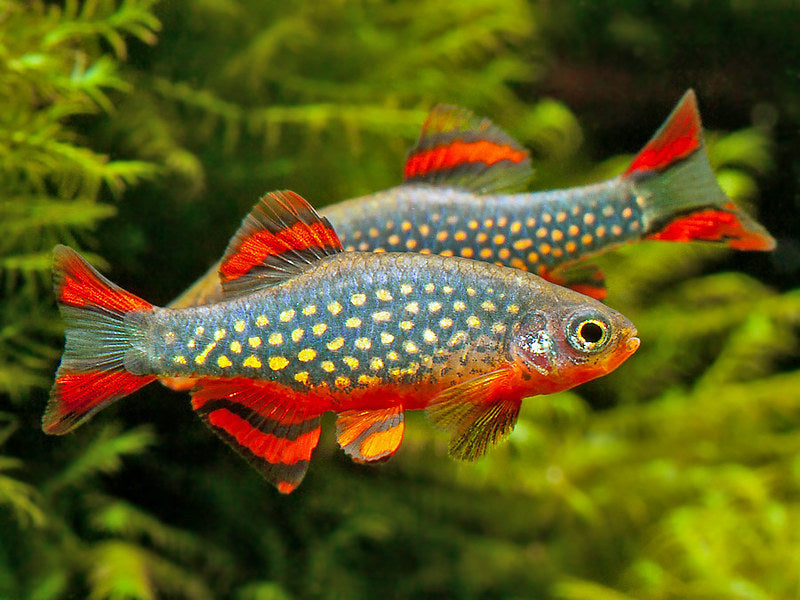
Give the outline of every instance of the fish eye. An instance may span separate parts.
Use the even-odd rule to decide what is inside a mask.
[[[567,337],[571,346],[577,350],[586,353],[591,353],[601,350],[608,342],[610,338],[610,327],[606,320],[596,316],[588,316],[583,314],[573,316],[568,326],[568,333]]]

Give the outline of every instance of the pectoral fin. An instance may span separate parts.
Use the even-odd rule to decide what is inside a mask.
[[[404,430],[404,414],[401,406],[378,410],[352,410],[339,413],[337,423],[337,440],[342,449],[356,462],[362,463],[386,460],[394,454],[402,441]]]
[[[449,455],[459,460],[475,460],[483,456],[488,448],[494,445],[512,431],[518,417],[521,403],[521,399],[504,399],[502,393],[506,390],[511,368],[493,371],[447,389],[440,393],[426,408],[426,413],[431,422],[439,428],[450,433]]]

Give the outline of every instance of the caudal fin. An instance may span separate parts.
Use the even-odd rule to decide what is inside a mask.
[[[719,186],[708,161],[702,135],[702,128],[695,93],[688,90],[666,121],[644,148],[639,152],[623,175],[631,184],[642,205],[648,239],[675,241],[707,241],[724,243],[730,247],[742,250],[773,250],[776,241],[762,226],[732,203]]]
[[[123,290],[102,276],[74,251],[67,247],[59,245],[54,250],[54,289],[61,313],[66,323],[66,346],[41,424],[45,433],[58,435],[67,433],[88,419],[95,413],[115,400],[131,393],[152,381],[156,377],[135,375],[126,370],[124,362],[137,352],[134,345],[141,333],[130,313],[137,311],[153,311],[151,304]]]

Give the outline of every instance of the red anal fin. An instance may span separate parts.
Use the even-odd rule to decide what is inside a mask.
[[[67,433],[76,427],[113,401],[130,394],[154,380],[155,376],[138,376],[122,371],[98,371],[80,373],[63,373],[59,371],[43,418],[42,427],[46,434],[59,435]]]
[[[97,308],[124,313],[131,310],[142,309],[148,310],[153,307],[150,303],[124,290],[101,275],[87,263],[73,250],[65,246],[57,246],[54,250],[54,285],[56,297],[59,304],[80,308]]]
[[[665,122],[653,137],[634,159],[622,176],[654,170],[663,170],[678,161],[686,158],[702,146],[702,129],[696,97],[693,90],[688,90]]]
[[[305,475],[311,455],[319,440],[320,433],[319,414],[309,412],[302,404],[280,396],[279,386],[272,384],[261,384],[245,378],[229,379],[204,379],[199,382],[199,388],[193,395],[193,408],[212,430],[232,447],[283,493],[288,494],[300,484]]]
[[[442,391],[426,408],[426,414],[433,424],[451,434],[448,453],[454,458],[462,460],[475,460],[483,456],[488,448],[494,445],[512,431],[518,417],[522,399],[504,399],[503,394],[513,370],[509,368],[503,368],[482,375]]]
[[[404,430],[404,415],[401,405],[380,410],[352,410],[339,413],[337,423],[337,440],[342,449],[356,462],[362,463],[386,460],[394,454],[402,441]]]
[[[729,247],[741,250],[772,250],[775,246],[775,241],[761,226],[740,210],[732,203],[727,203],[724,208],[708,208],[681,216],[669,222],[659,230],[647,236],[647,239],[655,240],[685,242],[692,241],[705,241],[726,243]]]
[[[557,285],[569,288],[577,292],[601,301],[605,299],[607,295],[604,273],[596,265],[589,265],[577,264],[560,268],[557,270],[543,273],[541,277]]]
[[[497,192],[521,186],[529,179],[532,173],[528,151],[489,120],[476,118],[470,110],[444,105],[435,107],[428,116],[416,145],[409,152],[405,167],[404,178],[406,182],[419,182],[461,188],[480,193]]]
[[[244,220],[239,230],[232,239],[220,264],[219,273],[226,296],[248,293],[256,288],[275,284],[295,276],[320,259],[342,251],[341,243],[328,220],[320,216],[301,196],[289,191],[270,193],[263,197]]]

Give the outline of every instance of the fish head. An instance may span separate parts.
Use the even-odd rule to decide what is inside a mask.
[[[513,360],[528,381],[532,392],[540,394],[565,390],[609,373],[615,369],[635,352],[640,343],[635,326],[623,315],[598,302],[581,295],[570,293],[567,299],[561,298],[546,309],[536,309],[524,314],[511,330],[510,350]]]

